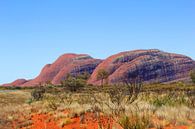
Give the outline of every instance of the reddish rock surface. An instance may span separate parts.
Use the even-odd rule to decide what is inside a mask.
[[[169,53],[154,49],[149,50],[139,50],[123,52],[112,56],[103,61],[98,59],[95,59],[85,54],[65,54],[59,57],[54,63],[46,65],[42,70],[40,74],[34,79],[27,81],[23,79],[20,79],[8,84],[3,85],[6,86],[35,86],[41,83],[43,84],[49,81],[55,84],[60,84],[61,81],[65,79],[68,74],[76,75],[85,72],[92,74],[88,82],[91,84],[100,85],[101,81],[97,79],[97,74],[100,69],[103,69],[107,71],[109,75],[108,79],[108,83],[112,84],[117,83],[123,82],[125,80],[129,80],[133,78],[139,77],[145,82],[151,82],[149,83],[158,82],[170,82],[189,79],[189,71],[195,67],[195,62],[190,58],[186,56],[177,54]]]
[[[28,81],[24,79],[19,79],[11,83],[5,84],[2,86],[20,86]]]
[[[60,84],[60,81],[65,79],[68,74],[75,75],[86,72],[90,74],[92,74],[94,70],[101,61],[100,60],[92,59],[88,58],[90,59],[80,60],[76,60],[68,64],[62,69],[59,71],[57,75],[53,78],[52,83],[55,84]]]
[[[93,84],[100,85],[100,80],[97,79],[97,74],[100,69],[103,69],[107,71],[109,75],[108,79],[108,83],[110,83],[110,84],[123,82],[125,80],[129,80],[135,78],[140,78],[145,82],[168,82],[180,79],[184,79],[189,78],[189,73],[191,69],[195,66],[195,62],[190,58],[189,57],[177,54],[167,53],[159,50],[153,49],[149,50],[139,50],[123,52],[112,56],[103,61],[94,71],[91,77],[88,81],[88,83]]]
[[[60,84],[61,80],[64,80],[67,74],[71,73],[74,74],[79,74],[85,72],[87,72],[91,74],[96,67],[96,66],[102,61],[98,59],[94,59],[88,55],[84,54],[65,54],[61,56],[52,64],[47,64],[42,70],[39,76],[38,76],[34,79],[25,83],[21,85],[24,86],[35,86],[41,84],[39,83],[44,83],[49,81],[53,83],[54,84]]]

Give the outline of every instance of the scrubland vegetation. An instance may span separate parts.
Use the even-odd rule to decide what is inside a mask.
[[[195,69],[194,69],[190,72],[190,76],[193,83],[195,83]]]
[[[179,82],[171,84],[156,84],[144,85],[139,81],[130,82],[123,84],[108,86],[110,85],[98,86],[91,86],[86,84],[86,76],[76,77],[70,76],[58,86],[55,86],[50,83],[46,84],[43,86],[31,88],[6,88],[1,87],[5,92],[0,93],[0,104],[1,108],[0,115],[0,128],[3,129],[21,128],[26,129],[67,129],[80,128],[85,129],[89,128],[106,129],[162,129],[166,128],[173,129],[178,129],[182,128],[191,129],[195,129],[195,86],[191,84],[186,84],[182,82]]]

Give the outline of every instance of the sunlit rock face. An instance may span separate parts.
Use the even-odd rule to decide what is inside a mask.
[[[169,53],[154,49],[150,49],[152,50],[139,50],[123,52],[120,53],[109,57],[100,64],[98,66],[94,71],[91,77],[88,81],[88,83],[93,84],[100,85],[100,80],[97,79],[97,74],[100,69],[103,69],[107,71],[109,75],[108,79],[108,83],[112,84],[117,83],[123,82],[125,80],[130,80],[133,78],[139,78],[144,82],[148,83],[161,82],[170,82],[176,80],[180,80],[189,78],[189,73],[195,65],[194,61],[190,58],[186,56],[177,54]]]
[[[22,86],[35,86],[40,84],[41,83],[43,84],[47,82],[50,82],[54,84],[60,84],[61,81],[65,79],[68,74],[81,74],[85,72],[91,74],[98,64],[101,63],[101,60],[92,58],[88,55],[84,54],[65,54],[61,56],[52,64],[47,64],[42,70],[39,76],[38,76],[34,79],[31,80],[26,83],[22,84]]]
[[[31,80],[19,79],[13,82],[8,84],[4,84],[4,86],[38,86],[38,85],[50,82],[54,84],[60,84],[61,81],[66,79],[67,75],[71,74],[75,76],[79,75],[83,73],[87,73],[91,75],[88,81],[89,84],[100,85],[102,80],[98,80],[97,77],[98,71],[102,69],[108,72],[108,78],[106,81],[110,84],[114,84],[119,83],[137,78],[141,79],[144,83],[158,83],[162,82],[163,83],[181,80],[189,80],[189,73],[195,66],[195,62],[190,58],[186,56],[177,54],[169,53],[154,49],[150,50],[138,50],[122,52],[118,54],[111,56],[104,60],[95,59],[90,56],[86,54],[65,54],[61,56],[52,64],[48,64],[43,68],[41,72],[36,78]]]

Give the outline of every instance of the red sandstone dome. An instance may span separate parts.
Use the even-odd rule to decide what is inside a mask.
[[[195,66],[195,61],[188,57],[183,55],[169,53],[154,49],[150,50],[139,50],[123,52],[109,57],[104,61],[90,57],[89,55],[83,54],[65,54],[59,57],[54,63],[46,65],[42,70],[40,74],[34,79],[30,80],[20,79],[8,84],[3,85],[6,86],[36,86],[42,83],[51,82],[54,84],[60,84],[61,81],[65,79],[68,74],[77,75],[86,72],[92,75],[91,76],[87,83],[99,85],[101,81],[97,79],[97,75],[98,71],[102,69],[108,72],[109,76],[108,77],[108,83],[113,84],[122,82],[125,80],[129,80],[133,78],[138,77],[147,83],[160,82],[170,82],[180,80],[184,80],[189,79],[189,73]]]
[[[49,64],[44,67],[41,72],[39,76],[32,80],[26,83],[22,84],[22,86],[35,86],[41,84],[39,83],[44,83],[49,81],[53,83],[54,84],[60,84],[61,81],[64,80],[67,75],[67,74],[72,73],[80,74],[84,72],[89,72],[87,73],[91,74],[98,64],[102,61],[98,59],[94,59],[88,55],[84,54],[65,54],[61,56],[52,64]]]
[[[180,79],[184,79],[189,78],[189,73],[195,65],[195,62],[191,59],[189,57],[177,54],[168,53],[160,51],[161,50],[152,49],[150,50],[139,50],[123,52],[120,53],[112,56],[103,61],[94,71],[91,77],[88,81],[88,83],[93,84],[99,85],[101,81],[97,79],[97,74],[99,70],[103,69],[108,72],[109,76],[108,79],[108,83],[112,84],[117,83],[124,82],[124,80],[130,80],[130,79],[138,77],[145,82],[168,82]]]
[[[4,84],[3,86],[20,86],[27,82],[27,80],[23,79],[19,79],[13,82],[8,84]]]
[[[90,56],[86,54],[75,54],[69,53],[71,54],[65,54],[59,57],[55,62],[51,64],[47,64],[42,70],[40,74],[34,79],[27,81],[23,79],[14,81],[13,83],[5,84],[2,86],[36,86],[40,84],[43,84],[47,82],[51,82],[54,84],[60,84],[61,81],[65,79],[68,74],[75,74],[73,75],[81,74],[85,72],[92,74],[93,71],[97,66],[99,64],[103,61],[99,59],[95,59]]]

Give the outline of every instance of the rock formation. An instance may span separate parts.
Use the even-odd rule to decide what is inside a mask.
[[[44,67],[41,72],[39,76],[32,80],[28,82],[23,84],[22,86],[35,86],[41,84],[39,83],[44,83],[49,81],[53,84],[60,84],[61,81],[65,79],[68,74],[81,74],[85,72],[91,74],[96,67],[96,66],[102,61],[98,59],[94,59],[88,55],[84,54],[65,54],[61,56],[52,64],[49,64]]]
[[[5,84],[2,86],[20,86],[27,82],[27,80],[23,79],[19,79],[11,83]]]
[[[3,84],[7,86],[12,86],[16,84],[20,86],[36,86],[40,84],[44,84],[45,83],[50,82],[54,84],[60,84],[61,81],[65,79],[68,74],[75,74],[73,75],[81,74],[85,72],[92,74],[93,71],[100,62],[101,64],[101,60],[97,59],[94,59],[88,55],[84,54],[65,54],[61,56],[52,64],[47,64],[42,70],[40,74],[36,78],[29,81],[21,81],[23,82],[18,81],[8,84]],[[21,83],[16,83],[16,82],[20,82]]]
[[[138,78],[147,83],[147,82],[151,83],[158,82],[168,82],[180,79],[185,79],[189,77],[189,73],[191,69],[195,66],[195,62],[191,59],[189,57],[177,54],[167,53],[159,50],[153,49],[149,50],[139,50],[123,52],[120,53],[112,56],[103,61],[94,71],[91,77],[88,81],[88,83],[93,84],[100,85],[100,80],[97,79],[97,75],[99,70],[103,69],[108,72],[109,76],[107,80],[109,84],[124,82],[124,80],[130,80]]]
[[[195,66],[195,62],[190,58],[186,56],[177,54],[169,53],[154,49],[149,50],[139,50],[123,52],[109,57],[103,61],[98,59],[95,59],[85,54],[65,54],[59,57],[54,63],[46,65],[42,70],[40,74],[34,79],[30,80],[20,79],[8,84],[3,85],[6,86],[36,86],[42,83],[50,82],[54,84],[60,84],[61,81],[66,79],[67,74],[77,75],[86,72],[92,75],[88,81],[89,84],[100,85],[101,81],[97,79],[97,74],[99,70],[105,70],[108,74],[107,82],[110,84],[113,84],[131,80],[137,78],[141,79],[144,83],[165,82],[170,82],[180,80],[184,80],[189,79],[189,73]]]

